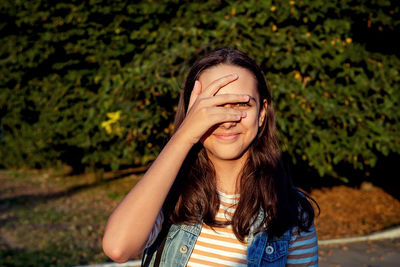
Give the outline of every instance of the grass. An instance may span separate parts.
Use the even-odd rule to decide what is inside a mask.
[[[69,266],[104,262],[109,260],[101,250],[101,240],[106,221],[112,210],[137,181],[137,177],[127,176],[117,179],[109,178],[99,181],[90,175],[72,176],[64,177],[45,172],[32,172],[0,171],[0,182],[1,186],[0,193],[0,266]]]
[[[93,175],[63,176],[61,172],[38,172],[0,171],[0,266],[69,266],[93,264],[109,261],[102,251],[101,246],[101,241],[106,221],[114,208],[138,180],[137,176],[128,175],[120,172],[104,174],[104,179],[100,180]],[[380,188],[372,186],[368,190],[343,186],[334,187],[312,190],[311,196],[316,199],[321,208],[321,215],[315,220],[318,236],[320,240],[364,235],[390,227],[400,225],[400,202]]]

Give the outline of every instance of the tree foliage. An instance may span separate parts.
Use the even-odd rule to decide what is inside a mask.
[[[331,1],[313,0],[291,1],[120,1],[91,0],[83,1],[38,1],[2,0],[1,5],[0,34],[0,165],[7,167],[45,167],[60,163],[66,163],[78,169],[86,167],[118,169],[122,166],[145,164],[154,159],[172,131],[172,122],[182,81],[189,67],[197,58],[218,47],[229,46],[243,50],[256,60],[264,70],[271,85],[283,148],[295,161],[302,160],[321,174],[337,176],[336,167],[343,162],[361,170],[375,165],[378,155],[398,154],[400,150],[399,137],[400,62],[399,45],[394,36],[400,33],[400,11],[396,1]]]

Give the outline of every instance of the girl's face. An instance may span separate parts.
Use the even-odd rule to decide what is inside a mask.
[[[217,93],[217,95],[228,94],[246,94],[250,96],[250,101],[245,103],[227,103],[225,106],[247,112],[247,116],[236,122],[227,122],[220,124],[209,130],[207,134],[201,139],[209,158],[213,163],[216,160],[229,160],[246,159],[248,155],[248,149],[258,132],[258,128],[261,126],[265,116],[265,107],[260,110],[260,105],[267,105],[264,103],[260,103],[259,96],[257,89],[257,81],[253,74],[247,69],[232,65],[220,64],[205,70],[199,78],[202,88],[206,88],[214,81],[224,76],[235,73],[238,74],[238,79],[223,87]]]

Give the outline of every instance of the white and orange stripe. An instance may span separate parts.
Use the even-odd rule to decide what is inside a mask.
[[[238,240],[234,234],[231,225],[224,227],[215,227],[211,228],[210,226],[203,224],[201,232],[198,238],[190,258],[187,266],[191,267],[214,266],[246,266],[246,259],[247,243],[243,243]],[[216,217],[217,220],[226,222],[231,220],[239,199],[239,195],[231,195],[220,192],[220,207]]]

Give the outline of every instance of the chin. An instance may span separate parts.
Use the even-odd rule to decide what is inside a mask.
[[[229,151],[229,149],[222,151],[214,151],[208,152],[209,157],[220,160],[228,161],[229,160],[236,160],[241,159],[244,155],[245,153],[242,151]]]

